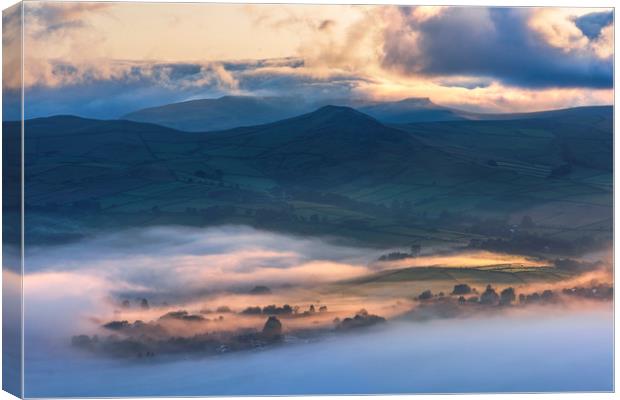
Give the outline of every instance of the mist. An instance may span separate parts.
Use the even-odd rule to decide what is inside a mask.
[[[360,333],[330,336],[321,341],[303,342],[275,348],[203,358],[145,362],[132,362],[98,358],[60,347],[50,353],[35,351],[27,352],[26,367],[27,397],[112,396],[235,395],[431,393],[483,392],[609,391],[613,389],[613,323],[610,303],[577,312],[555,308],[547,309],[545,318],[529,313],[458,320],[435,320],[424,323],[395,322]]]
[[[98,280],[113,282],[119,295],[134,296],[147,294],[162,299],[185,299],[227,289],[246,289],[259,284],[300,284],[309,285],[359,276],[368,272],[367,263],[381,253],[377,250],[333,245],[324,240],[281,235],[239,226],[224,226],[205,229],[178,227],[165,227],[128,230],[70,244],[52,247],[29,247],[26,257],[25,273],[34,277],[41,274],[47,274],[46,280],[58,273],[86,276]]]
[[[476,308],[471,312],[447,318],[435,314],[427,321],[409,316],[418,306],[408,282],[397,290],[392,286],[373,292],[338,285],[343,281],[376,272],[380,250],[336,245],[323,239],[286,236],[243,227],[226,226],[206,229],[165,227],[129,230],[71,244],[27,249],[24,282],[25,347],[27,396],[62,397],[70,396],[331,394],[591,390],[604,391],[612,390],[613,303],[567,297],[562,302],[537,306]],[[107,354],[89,352],[71,345],[71,337],[84,334],[104,337],[121,333],[104,328],[112,321],[145,321],[140,329],[164,330],[160,337],[163,341],[203,334],[251,329],[260,331],[268,315],[247,315],[242,312],[248,306],[281,306],[285,304],[302,308],[325,306],[327,311],[281,317],[285,341],[270,346],[214,355],[163,352],[150,359],[115,358]],[[413,265],[428,262],[446,265],[522,260],[534,269],[536,260],[486,252],[472,252],[434,258],[430,255],[414,260]],[[386,319],[388,323],[344,333],[334,329],[334,321],[353,316],[361,308]],[[596,271],[565,282],[519,286],[522,292],[552,288],[559,290],[570,284],[587,284],[591,279],[610,280]],[[161,317],[182,311],[199,318],[199,322]],[[254,295],[250,290],[257,285],[266,285],[270,291]],[[148,298],[149,307],[139,307],[140,298]],[[309,335],[303,332],[314,329],[319,334]]]

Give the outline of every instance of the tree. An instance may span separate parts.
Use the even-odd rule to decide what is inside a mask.
[[[267,320],[263,328],[262,333],[265,338],[269,340],[277,340],[281,339],[282,333],[282,325],[279,319],[274,316],[270,316]]]
[[[552,301],[554,298],[554,294],[552,290],[544,290],[541,296],[541,300],[546,301],[544,302]]]
[[[147,299],[144,298],[140,300],[140,304],[141,308],[145,309],[149,309],[149,304],[147,300]]]
[[[490,305],[496,305],[499,301],[499,297],[497,293],[495,291],[490,284],[488,285],[487,285],[486,289],[482,294],[480,298],[480,302],[481,304]]]
[[[421,251],[421,246],[418,244],[412,244],[410,248],[410,254],[415,257],[419,255]]]
[[[432,298],[432,292],[429,290],[425,290],[418,296],[418,300],[428,300]]]
[[[453,290],[451,294],[456,295],[461,295],[468,294],[472,292],[471,287],[467,284],[459,284],[455,285]]]
[[[505,305],[509,305],[513,302],[515,301],[516,297],[514,289],[512,287],[508,287],[501,291],[500,296],[500,304]]]

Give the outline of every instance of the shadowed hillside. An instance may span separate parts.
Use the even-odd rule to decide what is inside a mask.
[[[301,234],[336,236],[381,246],[416,243],[467,243],[474,238],[510,238],[522,217],[534,218],[526,232],[533,235],[552,235],[554,239],[573,241],[584,235],[603,240],[609,234],[612,191],[607,145],[611,142],[611,108],[565,110],[543,118],[508,121],[460,121],[387,126],[365,114],[347,107],[327,106],[303,115],[263,125],[202,133],[182,132],[156,125],[125,121],[102,121],[63,116],[26,121],[26,205],[31,218],[62,218],[67,224],[54,224],[54,239],[85,234],[84,224],[100,227],[137,226],[156,224],[210,225],[237,223]],[[550,249],[583,248],[572,243],[550,243]],[[44,240],[51,232],[32,232],[32,238]]]

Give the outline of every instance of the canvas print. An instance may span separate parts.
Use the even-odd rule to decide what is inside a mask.
[[[258,4],[28,1],[3,12],[3,181],[4,389],[23,397],[187,396],[543,392],[613,392],[613,109],[614,13],[612,8]]]

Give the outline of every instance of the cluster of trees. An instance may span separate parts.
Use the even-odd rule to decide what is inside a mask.
[[[527,304],[546,303],[551,302],[556,300],[557,298],[556,294],[551,290],[545,290],[540,294],[536,292],[528,294],[519,294],[519,302],[522,304]]]
[[[202,322],[206,320],[203,316],[199,315],[190,314],[184,310],[180,310],[178,311],[171,311],[160,317],[160,320],[172,319],[177,320],[192,322]]]
[[[293,314],[300,315],[308,315],[317,312],[316,308],[312,303],[307,310],[301,311],[298,305],[293,307],[287,304],[282,305],[284,306],[269,305],[262,308],[258,306],[251,306],[244,309],[240,314],[249,315],[289,315]],[[328,311],[327,306],[323,305],[319,307],[318,312],[324,312]]]
[[[378,261],[386,262],[387,261],[394,261],[412,258],[412,255],[408,253],[398,252],[393,252],[387,254],[381,255],[378,259]]]
[[[378,259],[378,261],[394,261],[412,258],[419,256],[421,249],[421,245],[417,244],[411,244],[409,253],[401,252],[394,252],[382,255]]]
[[[244,331],[235,333],[227,332],[219,332],[203,333],[188,337],[182,336],[170,336],[157,324],[146,324],[139,321],[132,324],[119,321],[111,326],[118,328],[114,334],[100,337],[96,335],[75,335],[71,341],[73,346],[93,352],[101,353],[109,356],[127,358],[135,358],[152,357],[156,354],[205,353],[215,354],[227,351],[250,349],[263,346],[280,341],[283,337],[283,329],[282,324],[276,316],[269,316],[266,321],[261,331]]]
[[[606,300],[613,300],[613,286],[606,284],[598,284],[588,288],[579,286],[577,287],[563,289],[562,293],[569,296],[573,296],[591,299]]]
[[[364,308],[356,313],[354,317],[348,317],[341,320],[337,319],[335,321],[337,330],[347,331],[348,330],[366,327],[386,322],[386,319],[377,315],[369,314]]]
[[[493,306],[501,305],[506,306],[513,304],[518,299],[514,288],[510,287],[505,288],[498,293],[490,284],[486,286],[485,290],[479,295],[473,295],[469,297],[464,296],[477,293],[476,289],[471,287],[467,284],[458,284],[454,286],[453,290],[450,294],[454,296],[459,296],[457,300],[458,304],[477,304]],[[550,290],[546,290],[541,294],[535,293],[529,294],[520,294],[518,298],[521,304],[535,303],[540,301],[547,302],[554,300],[555,296],[554,292]],[[438,295],[434,296],[430,290],[424,290],[417,298],[418,300],[427,301],[437,297],[444,297],[443,292]]]

